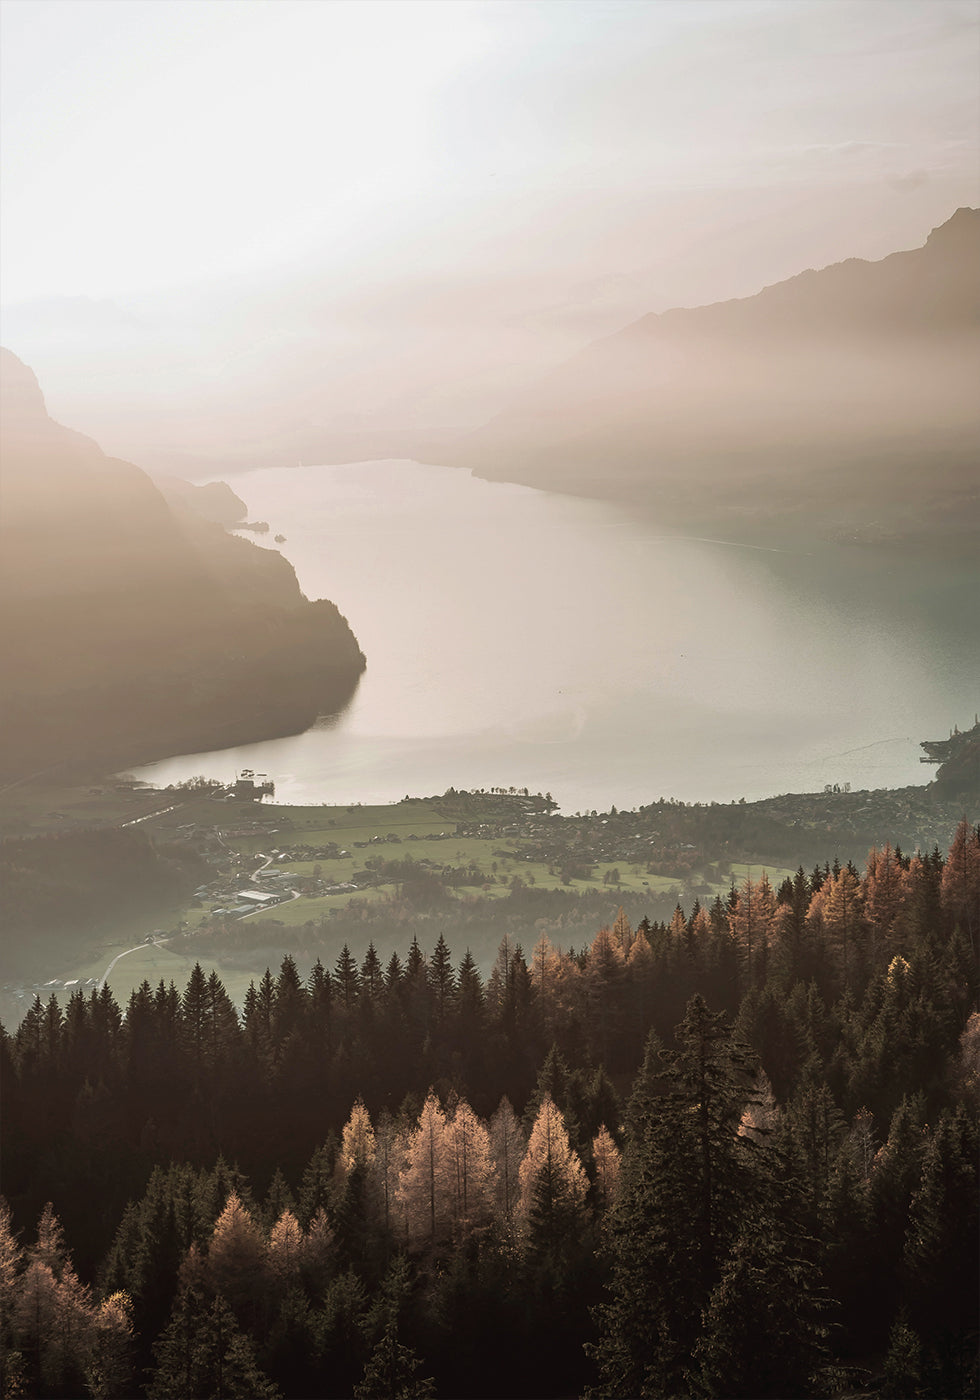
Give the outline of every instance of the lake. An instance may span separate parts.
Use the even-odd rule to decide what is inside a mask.
[[[274,779],[277,800],[301,803],[385,802],[457,788],[513,786],[551,792],[564,812],[636,807],[663,796],[692,801],[727,801],[848,783],[855,789],[925,784],[935,771],[918,763],[918,742],[972,724],[978,701],[977,575],[969,562],[903,561],[883,550],[814,543],[809,554],[682,537],[612,505],[477,479],[465,471],[402,460],[339,466],[257,470],[231,480],[254,518],[286,537],[282,548],[308,597],[330,597],[347,617],[367,658],[367,670],[349,707],[299,736],[157,762],[136,772],[162,786],[199,774],[228,780],[246,766]]]

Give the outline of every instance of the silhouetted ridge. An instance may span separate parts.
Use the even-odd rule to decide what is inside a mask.
[[[683,519],[807,512],[807,524],[877,524],[900,534],[925,528],[976,528],[980,514],[976,485],[977,385],[980,380],[980,211],[962,208],[919,248],[873,262],[851,259],[817,271],[809,270],[747,298],[645,316],[616,334],[594,343],[527,392],[520,403],[455,448],[453,460],[493,477],[634,502]]]
[[[34,373],[7,350],[2,353],[3,508],[0,517],[0,641],[13,664],[5,666],[0,686],[4,717],[0,772],[15,775],[71,760],[122,764],[195,748],[216,747],[297,731],[349,701],[364,663],[352,633],[332,602],[308,603],[287,560],[234,535],[177,502],[173,509],[149,477],[136,466],[106,456],[95,442],[50,420]]]

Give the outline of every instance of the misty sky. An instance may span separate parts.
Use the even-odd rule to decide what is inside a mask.
[[[648,269],[669,302],[748,293],[766,281],[852,253],[874,257],[917,242],[960,203],[977,203],[980,6],[950,0],[653,0],[492,0],[269,0],[2,0],[2,291],[7,304],[48,296],[114,297],[311,267],[356,286],[438,271],[463,278],[542,273],[575,279]]]

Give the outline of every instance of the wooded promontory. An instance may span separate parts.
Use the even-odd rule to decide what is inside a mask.
[[[139,467],[106,456],[94,441],[51,420],[32,370],[4,349],[0,363],[2,393],[3,510],[0,519],[0,646],[6,658],[0,689],[3,722],[0,775],[9,780],[65,762],[123,766],[185,751],[237,744],[302,731],[321,713],[336,711],[349,701],[365,663],[352,631],[332,601],[307,601],[288,562],[279,554],[227,533],[221,525],[165,496]]]

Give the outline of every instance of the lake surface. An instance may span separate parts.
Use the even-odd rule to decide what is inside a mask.
[[[300,736],[162,761],[136,771],[139,777],[164,785],[199,774],[228,780],[246,766],[273,778],[279,802],[382,802],[458,788],[514,786],[552,793],[564,812],[643,805],[662,796],[694,801],[749,799],[849,782],[853,789],[925,784],[935,771],[918,763],[918,741],[971,725],[980,701],[977,571],[967,562],[900,561],[879,550],[814,545],[814,553],[778,552],[676,536],[615,506],[475,478],[466,472],[400,460],[342,466],[257,470],[232,480],[254,518],[287,537],[283,547],[307,596],[332,598],[347,617],[367,657],[367,670],[348,709]]]

